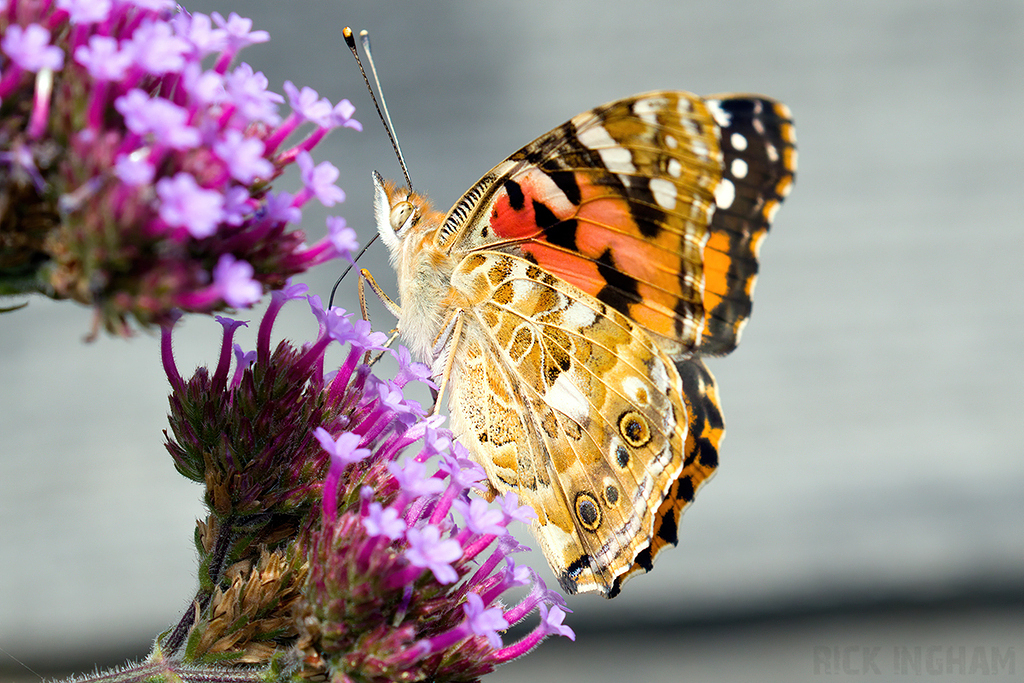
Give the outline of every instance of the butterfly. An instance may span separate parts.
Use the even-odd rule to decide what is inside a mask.
[[[429,365],[448,401],[452,430],[487,472],[492,494],[513,491],[538,514],[531,528],[563,590],[615,596],[629,577],[650,570],[661,549],[677,543],[679,516],[717,467],[724,424],[715,381],[701,358],[732,352],[750,313],[760,247],[780,204],[792,187],[796,164],[795,136],[789,108],[763,96],[735,94],[703,97],[677,90],[634,95],[584,112],[520,149],[480,178],[445,215],[432,209],[425,197],[375,176],[375,219],[398,276],[399,304],[389,300],[364,270],[367,281],[398,319],[398,331],[405,344]]]

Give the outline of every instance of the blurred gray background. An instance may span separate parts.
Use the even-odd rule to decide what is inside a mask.
[[[370,170],[401,174],[339,32],[344,25],[370,29],[389,104],[416,185],[445,209],[484,172],[518,147],[581,111],[650,88],[763,92],[786,102],[794,112],[801,156],[796,185],[764,248],[753,317],[738,351],[710,364],[719,381],[728,427],[719,472],[681,523],[680,544],[611,603],[589,595],[569,600],[578,643],[548,643],[535,654],[501,669],[491,681],[792,680],[902,676],[894,649],[936,648],[938,667],[922,674],[945,680],[1022,680],[1024,676],[1024,235],[1024,5],[1018,0],[955,1],[621,2],[362,2],[202,0],[189,9],[242,13],[273,39],[242,54],[280,92],[284,79],[311,86],[332,100],[351,98],[366,132],[337,131],[315,153],[339,166],[348,201],[335,209],[366,239],[372,234]],[[13,658],[45,676],[144,654],[153,635],[179,616],[194,589],[193,525],[202,512],[199,487],[177,476],[162,445],[167,390],[155,335],[83,344],[91,313],[73,305],[33,301],[27,310],[0,318],[0,680],[37,679]],[[175,340],[181,371],[216,362],[219,326],[194,318],[177,329]],[[959,647],[1010,657],[994,675],[960,674]],[[293,305],[277,334],[303,340],[316,333],[305,307]],[[387,290],[396,291],[382,247],[365,261]],[[324,211],[306,210],[304,227],[312,239],[324,234]],[[338,271],[329,266],[305,279],[324,296]],[[355,279],[342,284],[343,305],[355,309]],[[860,658],[876,646],[879,675]],[[393,322],[378,308],[375,323],[387,329]],[[552,582],[540,554],[530,560]]]

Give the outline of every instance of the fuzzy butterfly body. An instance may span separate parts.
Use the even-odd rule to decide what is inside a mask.
[[[538,513],[533,529],[557,578],[568,593],[596,591],[612,598],[631,575],[649,570],[661,548],[676,543],[679,515],[715,470],[724,427],[715,382],[700,356],[725,354],[734,349],[750,312],[759,248],[778,207],[792,185],[796,165],[795,134],[787,107],[761,96],[727,95],[703,98],[676,90],[637,95],[587,111],[522,148],[485,175],[444,215],[432,210],[423,197],[376,178],[375,214],[397,272],[400,292],[399,331],[412,350],[428,361],[448,394],[452,427],[498,492],[514,491]]]

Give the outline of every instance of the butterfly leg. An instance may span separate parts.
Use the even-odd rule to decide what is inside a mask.
[[[378,284],[367,269],[361,269],[357,288],[362,320],[370,320],[365,288],[366,283],[392,315],[399,319],[401,312],[400,306],[389,297]],[[393,329],[389,338],[383,346],[389,349],[399,335],[398,329]],[[370,360],[370,352],[365,353],[364,363],[373,366],[383,354],[382,350],[376,357]]]
[[[456,309],[449,318],[435,341],[434,350],[434,358],[438,357],[443,351],[446,355],[443,372],[441,374],[433,408],[430,416],[436,415],[440,408],[442,398],[450,377],[463,327],[463,309]]]
[[[366,269],[361,269],[358,287],[358,294],[362,316],[364,320],[369,320],[369,315],[365,292],[365,286],[368,285],[381,302],[396,319],[401,317],[401,307],[387,295],[375,280],[370,272]]]

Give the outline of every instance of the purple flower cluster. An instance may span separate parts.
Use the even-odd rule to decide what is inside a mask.
[[[316,165],[309,151],[335,127],[362,130],[347,99],[334,105],[310,89],[284,84],[291,113],[284,117],[277,111],[286,98],[269,90],[266,76],[234,58],[244,47],[270,39],[243,17],[185,13],[168,0],[0,0],[0,286],[7,291],[39,291],[56,298],[70,298],[96,307],[97,323],[116,333],[127,333],[129,317],[144,325],[169,323],[172,310],[205,312],[250,306],[266,291],[283,287],[288,277],[337,256],[348,257],[354,237],[343,221],[331,220],[327,238],[306,247],[303,233],[286,229],[301,220],[301,207],[314,198],[328,207],[344,200],[344,192],[334,184],[339,171],[327,161]],[[293,161],[300,167],[303,186],[296,194],[270,190],[270,183]],[[285,142],[307,123],[313,128],[301,141],[285,149]]]
[[[267,565],[266,552],[279,552],[302,579],[286,615],[253,611],[272,625],[277,644],[291,649],[306,675],[329,676],[335,681],[475,680],[498,665],[525,654],[551,634],[575,636],[563,623],[565,602],[530,569],[516,564],[510,555],[523,549],[507,531],[511,520],[528,521],[535,513],[510,493],[494,508],[471,492],[485,487],[483,470],[440,424],[441,417],[427,417],[419,404],[403,395],[408,382],[429,382],[429,368],[412,360],[403,348],[394,353],[400,367],[395,380],[382,381],[361,361],[368,351],[382,350],[386,337],[338,308],[324,311],[317,297],[306,297],[321,329],[315,342],[297,348],[283,341],[272,351],[269,336],[282,304],[306,291],[297,285],[273,294],[270,307],[260,324],[255,351],[245,352],[232,342],[240,323],[223,319],[224,334],[219,363],[212,375],[202,367],[188,382],[179,375],[171,355],[170,330],[164,332],[164,364],[172,386],[170,450],[181,473],[206,484],[210,517],[200,549],[205,582],[185,620],[160,643],[165,654],[195,642],[217,642],[212,615],[224,613],[217,596],[224,594],[225,560]],[[538,611],[540,624],[515,642],[504,645],[501,633]],[[324,354],[335,342],[348,349],[339,370],[325,373]],[[502,595],[517,587],[527,595],[512,607],[503,606]],[[182,650],[201,663],[203,655],[194,648]],[[254,617],[244,618],[247,629],[261,623]],[[252,583],[272,586],[273,576]]]

